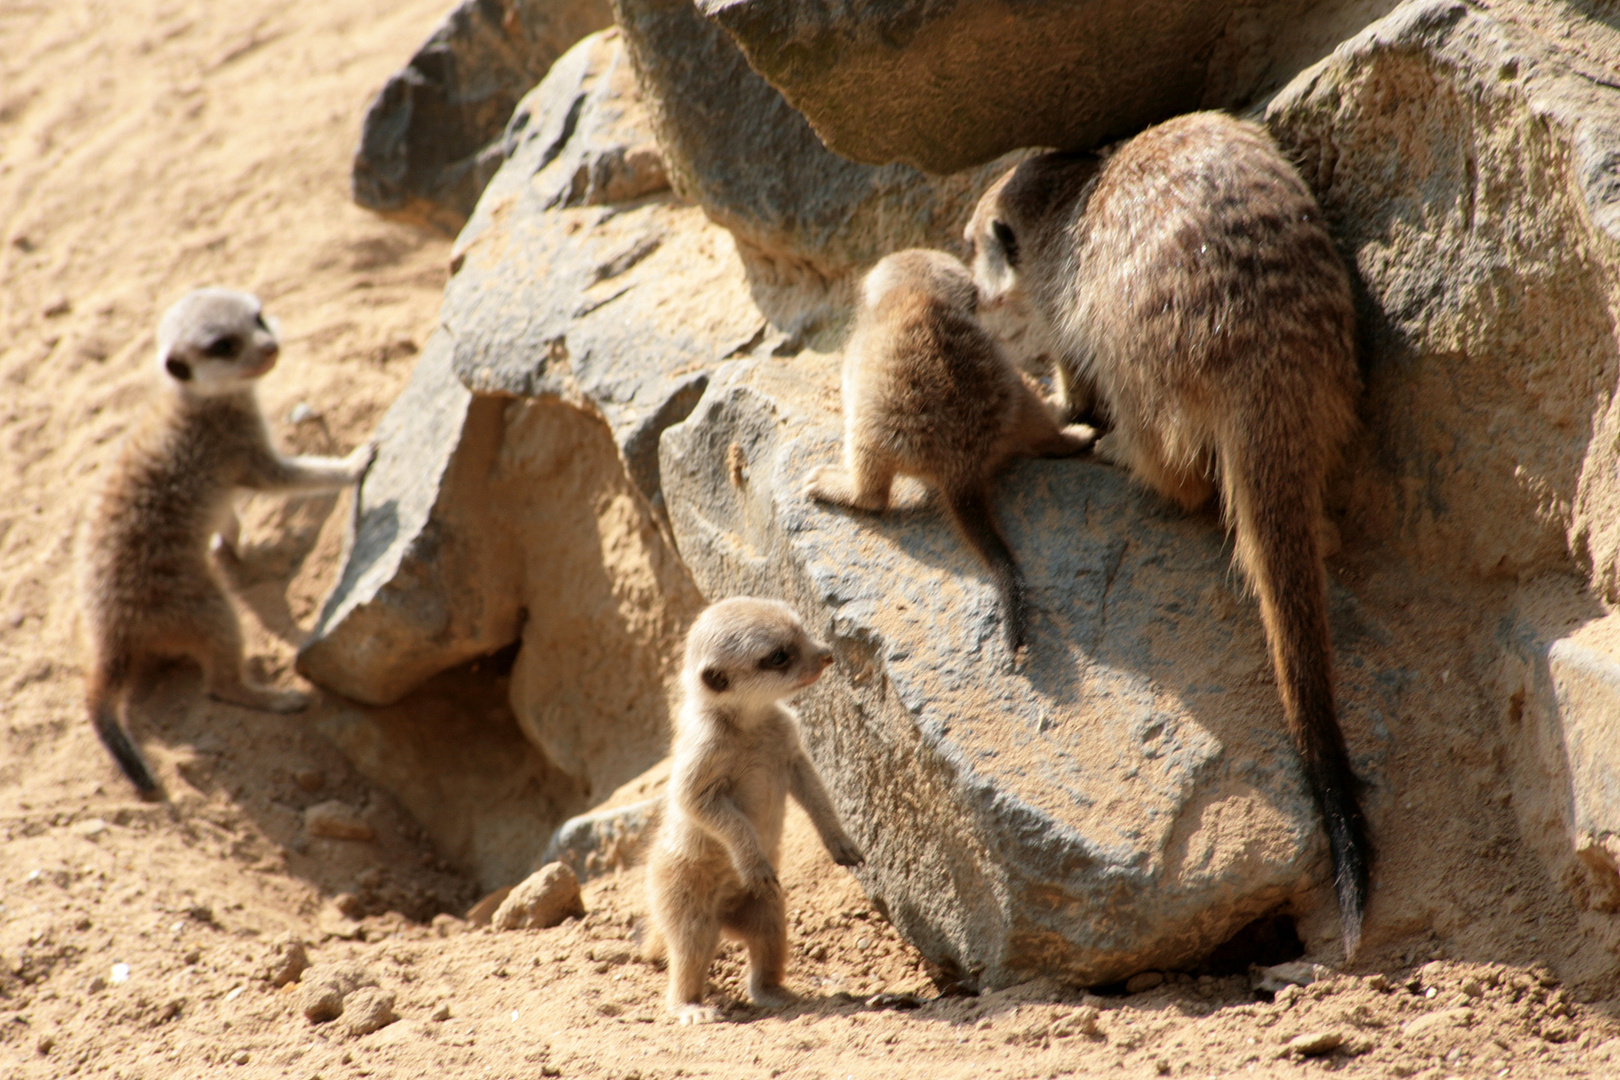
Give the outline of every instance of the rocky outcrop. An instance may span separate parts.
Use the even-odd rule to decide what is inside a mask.
[[[368,108],[353,166],[353,198],[361,205],[391,216],[453,234],[464,224],[482,190],[504,159],[503,133],[516,103],[545,76],[552,63],[579,39],[612,23],[608,0],[463,0],[442,22],[404,68],[389,79]]]
[[[1022,4],[983,0],[941,4],[912,0],[699,0],[698,6],[732,35],[752,66],[804,115],[827,146],[856,162],[905,162],[932,173],[953,173],[1022,147],[1084,148],[1135,132],[1150,123],[1193,109],[1243,105],[1282,82],[1394,4],[1394,0],[1315,2],[1280,0],[1202,2],[1107,0],[1084,4]]]
[[[702,599],[744,591],[788,598],[837,648],[840,663],[803,701],[806,742],[868,858],[860,879],[911,941],[953,981],[994,987],[1043,973],[1094,983],[1195,961],[1254,916],[1287,909],[1316,951],[1336,940],[1323,843],[1285,733],[1253,602],[1240,595],[1215,517],[1183,517],[1094,461],[1020,463],[1007,475],[1000,511],[1032,586],[1034,648],[1019,671],[1000,648],[994,594],[978,564],[926,499],[873,519],[811,504],[798,492],[805,472],[836,455],[839,365],[854,269],[902,244],[952,245],[976,191],[1000,166],[935,182],[905,167],[840,164],[688,4],[619,0],[621,27],[578,44],[514,113],[496,175],[456,245],[442,322],[407,393],[385,421],[349,565],[300,661],[301,670],[365,701],[397,700],[448,664],[510,661],[510,709],[539,762],[513,765],[550,798],[547,829],[661,757],[680,634]],[[1475,863],[1516,825],[1583,906],[1583,926],[1611,948],[1619,750],[1610,737],[1620,500],[1614,163],[1620,158],[1613,50],[1581,47],[1536,20],[1424,0],[1369,26],[1274,97],[1264,118],[1319,191],[1355,272],[1365,338],[1363,427],[1329,498],[1341,544],[1330,593],[1342,720],[1380,850],[1368,945],[1426,931],[1465,937],[1482,916]],[[568,822],[547,848],[583,876],[627,858],[657,803],[633,801]],[[513,799],[455,835],[492,868],[487,837],[515,835]],[[385,773],[386,727],[355,722],[339,743]],[[521,879],[545,833],[528,817],[519,873],[510,856],[486,888]],[[1511,800],[1479,797],[1511,771]]]

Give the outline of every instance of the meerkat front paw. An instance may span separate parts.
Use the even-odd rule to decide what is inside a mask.
[[[807,497],[823,501],[839,501],[839,493],[843,487],[844,473],[835,466],[822,465],[809,472],[802,487],[802,493]]]
[[[721,1019],[721,1015],[718,1009],[693,1003],[689,1003],[672,1008],[672,1013],[679,1024],[686,1025],[693,1025],[715,1023]]]
[[[858,866],[865,862],[864,854],[854,842],[847,837],[842,837],[828,845],[829,852],[837,865],[848,867]]]
[[[370,440],[355,449],[343,459],[345,468],[350,472],[351,480],[355,482],[362,480],[377,457],[378,451],[378,445],[375,440]]]

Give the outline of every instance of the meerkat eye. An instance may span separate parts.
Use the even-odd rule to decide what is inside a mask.
[[[1019,259],[1018,241],[1010,227],[1003,221],[997,220],[992,222],[992,230],[998,242],[1002,246],[1008,267],[1016,269]]]
[[[704,668],[700,676],[705,686],[713,692],[718,693],[726,691],[729,687],[730,681],[728,676],[718,668]]]
[[[255,323],[258,327],[267,331],[269,330],[268,323],[267,325],[261,310],[261,312],[255,315]]]
[[[791,663],[793,658],[791,651],[785,648],[780,648],[761,661],[759,666],[763,669],[780,670],[787,668]]]
[[[193,373],[191,368],[187,363],[177,358],[171,357],[166,360],[164,365],[165,369],[171,376],[179,381],[190,381]]]
[[[211,358],[224,359],[235,356],[241,349],[241,340],[232,334],[214,339],[203,350],[205,355]]]

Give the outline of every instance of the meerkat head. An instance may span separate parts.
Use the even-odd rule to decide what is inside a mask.
[[[159,326],[157,363],[167,377],[186,393],[204,396],[238,392],[274,368],[280,349],[274,325],[265,319],[259,299],[250,294],[219,288],[203,288],[187,293],[166,312]]]
[[[1027,264],[1033,248],[1039,256],[1064,231],[1071,215],[1086,198],[1103,160],[1091,153],[1048,153],[1023,161],[994,182],[981,197],[963,233],[972,251],[972,273],[984,305],[1023,300]]]
[[[971,313],[977,305],[977,293],[971,273],[961,261],[944,252],[930,249],[908,249],[887,255],[869,271],[862,282],[862,301],[866,307],[874,309],[880,306],[886,298],[900,290],[918,291],[952,307]]]
[[[831,650],[808,634],[793,609],[779,601],[742,597],[720,601],[705,609],[692,626],[687,637],[683,679],[689,696],[724,707],[738,715],[745,715],[785,699],[815,682],[833,659]]]

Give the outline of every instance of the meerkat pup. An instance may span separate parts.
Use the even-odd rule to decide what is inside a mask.
[[[895,474],[913,475],[935,485],[964,537],[989,567],[1002,600],[1007,646],[1014,655],[1025,642],[1027,616],[1024,578],[997,525],[991,502],[993,480],[1013,456],[1071,456],[1089,450],[1096,432],[1082,424],[1061,429],[1047,406],[976,317],[977,291],[968,268],[946,252],[912,249],[885,256],[863,279],[854,331],[846,350],[841,382],[845,427],[843,466],[821,466],[807,477],[804,493],[818,500],[876,513],[887,509]]]
[[[126,442],[92,512],[83,552],[82,591],[92,654],[86,701],[97,735],[144,798],[157,797],[159,787],[123,728],[124,699],[141,669],[152,661],[190,657],[202,666],[207,693],[220,700],[268,711],[296,711],[308,703],[304,694],[254,685],[244,675],[242,634],[218,568],[210,558],[210,543],[234,555],[236,523],[232,494],[238,489],[310,492],[339,488],[360,480],[375,450],[369,444],[342,458],[281,456],[272,446],[254,386],[276,363],[280,345],[255,296],[222,289],[199,289],[188,294],[167,311],[159,326],[157,360],[162,387]]]
[[[668,955],[668,1009],[684,1024],[717,1020],[717,1011],[703,1006],[708,969],[723,931],[745,942],[749,955],[748,994],[756,1004],[774,1008],[791,1000],[782,983],[788,951],[784,899],[776,871],[787,796],[791,795],[805,811],[837,864],[856,866],[865,858],[844,830],[814,766],[801,745],[796,714],[784,703],[817,680],[832,660],[831,650],[808,635],[793,610],[779,601],[735,597],[709,606],[688,632],[681,680],[684,700],[675,725],[672,768],[662,822],[650,848],[646,877],[653,935],[648,955]]]
[[[1282,706],[1328,835],[1347,954],[1354,955],[1360,939],[1371,852],[1336,711],[1321,546],[1324,482],[1353,428],[1360,385],[1354,354],[1354,315],[1348,277],[1312,194],[1266,132],[1256,125],[1214,112],[1181,116],[1134,137],[1107,157],[1050,154],[1023,162],[986,191],[966,230],[985,304],[1028,300],[1074,381],[1094,384],[1113,427],[1097,450],[1187,509],[1204,504],[1218,487],[1225,520],[1235,533],[1236,558],[1258,596]]]

